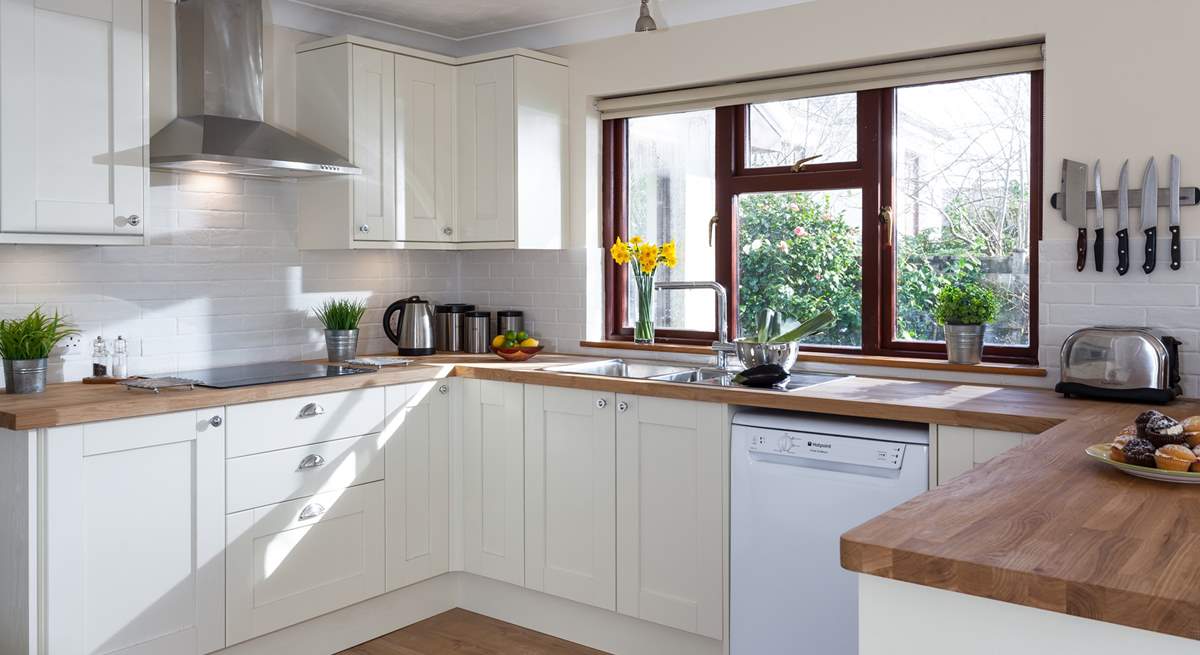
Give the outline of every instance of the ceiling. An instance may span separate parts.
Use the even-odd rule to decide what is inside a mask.
[[[384,22],[454,40],[462,40],[624,9],[631,14],[631,22],[637,15],[637,2],[629,0],[301,0],[304,4]]]

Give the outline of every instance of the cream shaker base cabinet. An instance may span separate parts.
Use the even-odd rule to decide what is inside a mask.
[[[227,602],[226,625],[228,644],[234,644],[364,600],[384,592],[385,490],[382,481],[330,492],[228,515],[226,526]]]
[[[0,243],[142,244],[144,204],[148,180],[146,147],[148,135],[146,0],[0,0]]]
[[[526,587],[610,610],[616,609],[616,444],[615,400],[613,394],[575,389],[526,385],[525,392],[525,425]]]
[[[450,441],[449,410],[450,380],[389,387],[387,391],[387,420],[378,440],[383,442],[386,461],[386,590],[390,591],[447,572],[449,565],[449,518],[450,490],[449,445]]]
[[[224,446],[223,411],[217,408],[49,429],[44,433],[44,499],[45,523],[43,652],[59,655],[134,653],[200,654],[224,647]]]
[[[468,572],[517,585],[525,584],[525,530],[524,387],[520,384],[483,380],[463,379],[462,476],[463,551],[464,569]]]
[[[935,425],[930,428],[936,430],[936,485],[944,484],[977,466],[985,463],[994,457],[1035,437],[1031,434],[961,427]]]
[[[727,417],[723,405],[670,399],[621,395],[617,397],[616,487],[617,581],[617,611],[628,615],[717,639],[722,638],[723,612],[722,537]]]

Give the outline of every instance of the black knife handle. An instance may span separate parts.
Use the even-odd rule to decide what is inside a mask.
[[[1170,268],[1173,270],[1179,270],[1181,266],[1180,235],[1180,227],[1177,225],[1172,225],[1168,227],[1171,234],[1171,261]]]
[[[1142,269],[1147,274],[1152,273],[1156,265],[1156,253],[1157,227],[1151,227],[1144,231],[1146,237],[1145,246],[1145,259]]]
[[[1104,228],[1095,229],[1095,242],[1093,250],[1095,266],[1095,270],[1098,272],[1103,272],[1104,244]]]
[[[1078,228],[1077,245],[1077,262],[1076,267],[1077,271],[1083,271],[1086,263],[1087,241],[1087,232],[1086,228]]]
[[[1129,266],[1129,240],[1128,229],[1121,229],[1116,232],[1117,242],[1117,251],[1118,263],[1116,269],[1119,275],[1124,275],[1128,272]]]

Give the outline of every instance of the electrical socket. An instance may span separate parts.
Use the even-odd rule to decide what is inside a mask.
[[[60,345],[63,349],[63,355],[77,355],[82,353],[82,335],[78,334],[74,334],[67,337],[60,342]]]

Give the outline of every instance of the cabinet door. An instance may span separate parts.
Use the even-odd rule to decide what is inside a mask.
[[[515,240],[515,173],[514,64],[511,57],[461,66],[458,70],[459,162],[458,195],[459,242],[511,242]]]
[[[979,465],[1035,436],[1022,433],[948,426],[937,426],[937,485],[944,484]]]
[[[396,180],[394,54],[355,45],[352,51],[353,99],[353,119],[352,160],[363,172],[354,178],[353,207],[353,238],[360,241],[394,241],[396,228]]]
[[[613,394],[563,388],[526,385],[525,398],[526,482],[526,587],[610,610],[615,609],[616,574],[615,531],[615,427]]]
[[[145,0],[0,0],[0,217],[0,228],[7,232],[141,235],[148,170],[146,166],[147,123]]]
[[[388,387],[387,392],[388,417],[380,439],[384,441],[386,468],[386,588],[390,591],[448,571],[449,546],[449,381],[434,381],[425,383]]]
[[[227,642],[231,645],[359,602],[384,592],[384,482],[377,482],[331,491],[309,497],[231,514],[226,519]]]
[[[518,585],[525,581],[523,387],[519,384],[480,380],[464,379],[462,384],[463,402],[463,545],[464,567],[466,571]]]
[[[722,532],[724,434],[728,424],[721,405],[680,400],[618,395],[617,432],[621,435],[617,443],[617,611],[629,615],[717,639],[722,638],[723,609]]]
[[[45,461],[45,652],[61,655],[124,653],[206,653],[224,647],[224,430],[208,421],[224,414],[219,408],[50,429],[44,435]]]
[[[397,230],[396,240],[433,242],[454,240],[453,217],[453,124],[454,68],[450,65],[398,55],[395,59],[396,133],[399,192]]]

